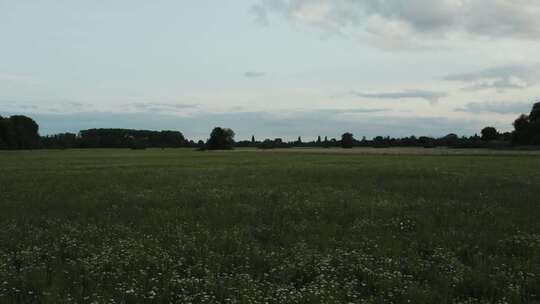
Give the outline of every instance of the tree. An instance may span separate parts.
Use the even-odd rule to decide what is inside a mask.
[[[255,143],[255,139],[254,135],[252,135],[251,142],[253,145]]]
[[[278,142],[274,140],[266,139],[265,140],[261,142],[258,146],[259,149],[273,149],[277,147]]]
[[[529,131],[530,135],[530,144],[535,145],[540,145],[540,102],[538,102],[533,105],[533,107],[529,116],[530,127]]]
[[[39,147],[40,137],[38,132],[39,128],[38,124],[32,119],[28,117],[20,115],[16,115],[10,117],[7,121],[7,140],[9,148],[20,149],[34,149]]]
[[[342,135],[341,146],[343,148],[348,148],[346,149],[353,148],[354,140],[353,134],[347,132]]]
[[[127,136],[125,140],[130,149],[135,150],[144,150],[149,146],[148,142],[149,142],[148,138],[138,138],[134,136]]]
[[[232,149],[234,144],[234,138],[235,134],[233,130],[227,128],[216,127],[212,131],[208,140],[206,144],[206,148],[210,150],[219,150]]]
[[[435,139],[431,137],[424,136],[420,136],[422,137],[419,137],[418,142],[425,148],[434,148],[435,146]]]
[[[144,140],[146,147],[163,148],[178,148],[188,145],[188,142],[180,131],[155,131],[143,130],[121,129],[90,129],[80,131],[78,140],[81,147],[88,148],[129,148],[133,147],[135,141]]]
[[[8,140],[7,119],[6,119],[1,116],[0,117],[0,149],[5,148],[6,148],[8,144]]]
[[[451,133],[445,136],[441,139],[442,143],[446,146],[453,147],[458,145],[459,141],[459,138],[455,133]]]
[[[74,148],[78,146],[78,138],[76,134],[70,133],[61,133],[56,135],[46,136],[41,138],[41,147],[48,149],[63,149]]]
[[[539,122],[540,122],[540,102],[538,102],[534,104],[530,114],[529,117],[530,122],[534,123]]]
[[[323,146],[325,148],[329,148],[329,142],[327,136],[324,137]]]
[[[481,136],[482,140],[486,141],[490,141],[495,140],[499,137],[499,134],[495,127],[486,127],[485,128],[481,130]]]
[[[384,137],[380,136],[377,136],[373,138],[372,142],[372,146],[376,148],[384,148],[388,146],[386,141],[385,141]]]
[[[319,145],[320,147],[321,143],[321,136],[318,136],[317,141],[317,145]]]
[[[530,115],[521,114],[513,123],[514,127],[514,131],[512,133],[512,143],[515,145],[540,145],[540,102],[538,102],[533,105]]]
[[[513,124],[514,126],[513,136],[512,138],[513,144],[520,145],[540,144],[540,122],[538,120],[534,123],[530,121],[530,116],[522,114],[521,116],[517,118]]]

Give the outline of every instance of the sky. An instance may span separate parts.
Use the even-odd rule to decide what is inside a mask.
[[[540,2],[536,0],[166,0],[54,0],[0,0],[0,115],[25,114],[37,120],[42,135],[99,127],[182,131],[188,138],[205,139],[214,126],[231,127],[239,139],[258,138],[312,139],[318,136],[338,137],[345,132],[352,132],[356,138],[378,136],[442,136],[448,134],[473,135],[488,125],[504,131],[512,130],[512,121],[520,114],[529,112],[534,102],[540,99]]]

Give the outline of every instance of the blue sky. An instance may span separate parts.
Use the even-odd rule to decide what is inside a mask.
[[[359,137],[380,135],[403,136],[415,134],[439,136],[451,132],[469,136],[489,124],[508,131],[513,120],[519,113],[528,111],[540,94],[540,4],[534,0],[411,0],[406,2],[395,0],[243,0],[152,1],[130,0],[92,1],[72,0],[0,0],[0,115],[27,114],[37,119],[42,135],[94,127],[178,129],[191,138],[205,138],[212,128],[218,125],[235,128],[238,139],[256,137],[314,138],[318,135],[336,137],[347,130]]]

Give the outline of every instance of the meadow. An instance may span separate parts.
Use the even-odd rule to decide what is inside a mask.
[[[203,152],[178,149],[152,150],[81,150],[0,152],[0,303],[540,303],[540,156],[532,154],[437,153],[433,155],[337,153],[251,151]]]

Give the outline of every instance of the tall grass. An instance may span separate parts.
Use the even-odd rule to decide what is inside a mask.
[[[63,151],[0,152],[0,303],[539,303],[540,296],[540,156],[490,156],[320,155],[303,153],[199,152],[180,150],[75,150]]]

